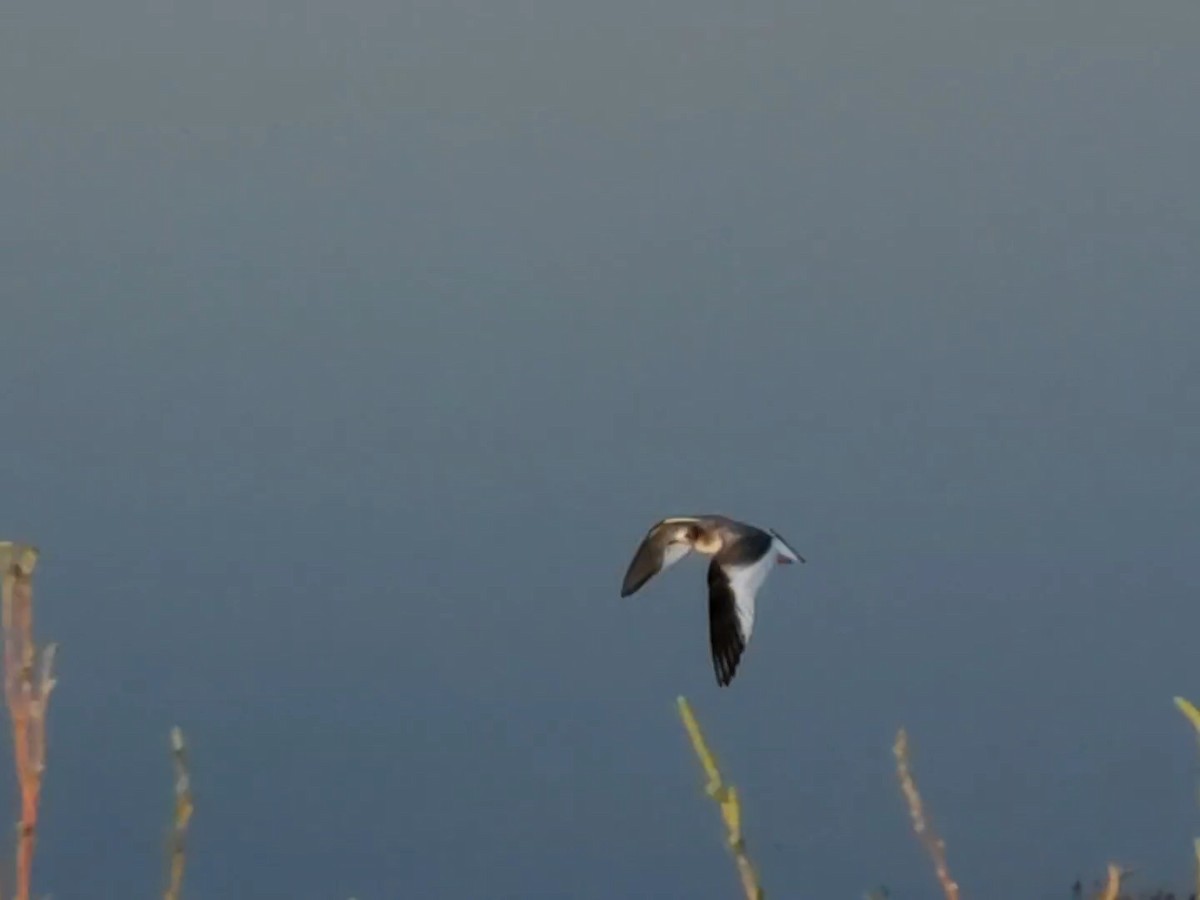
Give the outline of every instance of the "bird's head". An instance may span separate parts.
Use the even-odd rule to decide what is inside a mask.
[[[705,555],[714,555],[722,548],[723,542],[718,533],[703,528],[698,525],[691,525],[688,530],[687,537],[687,542],[698,552]]]

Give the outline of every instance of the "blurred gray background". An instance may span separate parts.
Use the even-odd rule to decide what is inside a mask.
[[[36,881],[56,897],[154,895],[172,789],[166,735],[178,722],[192,740],[196,801],[189,898],[572,898],[736,896],[736,876],[673,706],[686,693],[744,800],[749,845],[774,896],[856,897],[882,882],[899,898],[937,891],[894,782],[890,745],[897,725],[910,728],[917,777],[970,896],[1061,897],[1112,859],[1187,890],[1197,814],[1195,741],[1170,697],[1199,696],[1200,196],[1200,10],[1195,3],[709,2],[407,2],[17,3],[0,13],[0,338],[4,537],[38,542],[37,636],[62,643]],[[708,657],[703,565],[691,559],[632,599],[617,598],[620,576],[644,530],[661,515],[717,510],[779,529],[810,563],[776,572],[763,591],[755,638],[731,689],[717,690]]]

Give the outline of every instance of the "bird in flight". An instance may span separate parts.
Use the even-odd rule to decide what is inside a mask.
[[[670,567],[694,550],[712,558],[707,573],[711,653],[718,684],[726,687],[732,680],[753,629],[756,595],[774,565],[806,562],[775,530],[764,529],[720,515],[667,517],[652,526],[637,549],[624,578],[620,596],[627,597],[636,592],[656,574]]]

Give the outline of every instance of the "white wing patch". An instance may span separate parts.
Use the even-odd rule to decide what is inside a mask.
[[[691,550],[690,545],[683,543],[673,543],[667,545],[663,551],[660,572],[666,570],[688,554]]]
[[[743,642],[748,643],[752,632],[754,621],[756,596],[768,574],[775,564],[775,557],[773,553],[767,553],[755,563],[743,566],[726,568],[725,573],[735,600],[735,606]]]

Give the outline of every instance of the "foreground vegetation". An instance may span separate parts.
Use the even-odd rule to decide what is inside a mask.
[[[6,701],[10,715],[13,740],[13,755],[20,798],[20,816],[17,827],[13,886],[0,885],[0,898],[30,900],[41,788],[46,768],[46,717],[49,699],[56,682],[53,673],[56,646],[51,644],[39,650],[33,639],[33,575],[39,555],[34,546],[0,541],[0,570],[3,574],[0,617],[3,634],[3,672]],[[167,852],[167,869],[164,900],[180,900],[185,864],[185,840],[193,806],[183,733],[177,726],[170,733],[170,744],[175,773],[175,809]]]
[[[736,863],[744,894],[747,900],[761,900],[766,895],[749,857],[741,827],[742,815],[737,792],[733,786],[725,782],[686,699],[679,696],[678,703],[680,714],[697,756],[708,778],[706,792],[718,803],[727,831],[727,839]],[[897,733],[893,748],[899,787],[908,809],[914,834],[930,858],[935,877],[946,900],[960,900],[960,887],[950,873],[945,843],[932,828],[912,772],[907,732],[902,727]],[[1094,884],[1090,896],[1099,900],[1132,900],[1140,896],[1152,900],[1175,900],[1174,894],[1160,890],[1137,895],[1125,892],[1125,878],[1129,873],[1110,861],[1104,878]],[[1175,703],[1193,726],[1200,741],[1200,710],[1185,698],[1175,697]],[[1186,900],[1200,900],[1200,837],[1194,843],[1196,867],[1196,887]],[[1072,900],[1083,900],[1085,886],[1077,879],[1072,888]],[[867,892],[864,900],[885,900],[888,896],[886,889]]]
[[[41,788],[46,768],[46,717],[49,699],[56,683],[53,672],[56,645],[49,645],[39,651],[33,639],[33,574],[39,556],[35,546],[0,541],[0,570],[3,574],[2,589],[3,672],[6,701],[10,715],[20,808],[14,851],[14,885],[0,885],[0,900],[30,900]],[[742,832],[742,810],[735,786],[726,783],[687,699],[678,697],[678,711],[707,780],[706,791],[719,808],[744,895],[749,900],[761,900],[765,895]],[[959,900],[959,886],[950,873],[945,842],[934,832],[913,776],[907,732],[901,727],[893,745],[899,787],[909,813],[914,834],[932,861],[933,872],[946,900]],[[173,819],[166,852],[164,900],[180,900],[186,860],[186,839],[193,808],[184,733],[176,726],[170,732],[170,751],[175,774]],[[1116,863],[1109,863],[1105,878],[1096,884],[1091,894],[1099,900],[1126,900],[1130,895],[1123,893],[1125,873]],[[1187,700],[1177,697],[1174,703],[1193,726],[1200,740],[1200,710]],[[1197,887],[1190,900],[1200,900],[1200,837],[1194,841],[1197,869]],[[887,890],[868,892],[866,900],[886,900]],[[1077,880],[1072,891],[1077,900],[1082,900],[1084,888]],[[1159,892],[1153,895],[1158,900],[1173,900],[1172,895]]]

